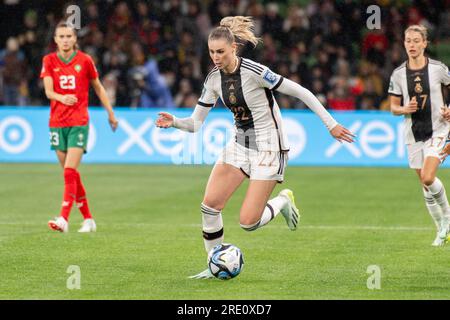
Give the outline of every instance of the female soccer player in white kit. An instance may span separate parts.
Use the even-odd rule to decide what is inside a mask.
[[[273,90],[296,97],[302,100],[319,116],[334,138],[340,141],[353,142],[352,133],[337,123],[310,91],[291,81],[280,76],[261,64],[237,56],[238,45],[235,41],[251,42],[255,47],[259,40],[253,33],[253,20],[249,17],[236,16],[223,18],[219,26],[210,33],[208,43],[210,56],[215,66],[206,78],[202,94],[191,116],[187,118],[179,119],[170,114],[162,112],[156,122],[157,126],[163,128],[174,127],[185,131],[194,132],[200,128],[209,111],[220,97],[226,106],[233,112],[236,130],[235,137],[222,152],[211,173],[201,206],[205,249],[208,253],[213,247],[223,242],[223,225],[221,212],[229,199],[246,177],[250,178],[249,186],[240,211],[240,226],[247,231],[253,231],[265,225],[281,212],[291,230],[295,230],[299,221],[299,212],[295,205],[292,191],[288,189],[282,190],[279,195],[269,200],[270,196],[278,181],[282,183],[289,149],[284,134],[280,110],[273,96]],[[212,277],[208,269],[190,278],[208,278]]]
[[[442,116],[444,101],[441,85],[450,86],[450,77],[448,67],[439,61],[433,60],[425,56],[424,52],[427,45],[427,29],[420,25],[414,25],[406,28],[404,45],[409,59],[394,70],[391,77],[389,89],[391,110],[394,115],[405,115],[404,137],[407,147],[409,164],[410,168],[415,169],[422,185],[426,206],[437,227],[437,234],[432,246],[441,246],[446,242],[449,231],[450,215],[450,209],[444,186],[436,175],[439,166],[442,160],[440,156],[450,129],[450,124]]]

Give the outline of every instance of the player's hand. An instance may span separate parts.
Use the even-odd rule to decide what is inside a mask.
[[[170,114],[165,112],[160,112],[159,114],[159,118],[157,119],[155,123],[157,127],[162,128],[168,128],[173,126],[173,119],[174,119],[173,115]]]
[[[77,103],[78,101],[76,95],[72,94],[66,94],[68,95],[63,95],[61,99],[61,103],[65,104],[66,105],[71,106]]]
[[[448,143],[447,143],[439,154],[441,161],[444,161],[446,158],[450,153],[450,144]]]
[[[410,101],[408,105],[404,107],[404,111],[403,109],[404,114],[410,114],[415,113],[418,109],[418,105],[415,95]]]
[[[119,123],[117,119],[115,117],[114,113],[113,113],[109,115],[109,119],[108,120],[111,128],[114,133],[118,127]]]
[[[444,106],[442,107],[441,108],[441,114],[442,116],[445,120],[450,122],[450,108],[448,108]]]
[[[338,125],[335,126],[330,132],[333,137],[340,142],[341,142],[345,141],[350,143],[354,142],[354,139],[352,139],[356,136],[346,128],[338,124]]]

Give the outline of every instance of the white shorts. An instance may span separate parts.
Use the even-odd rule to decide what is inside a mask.
[[[285,169],[287,165],[288,156],[288,152],[270,151],[258,151],[246,148],[232,140],[223,150],[216,163],[220,164],[222,163],[231,165],[239,169],[248,177],[252,180],[275,180],[281,183],[283,182]]]
[[[442,161],[440,154],[446,143],[446,137],[434,137],[424,142],[418,142],[411,144],[407,144],[408,158],[410,168],[415,169],[422,169],[424,161],[427,157],[434,157],[438,158]]]

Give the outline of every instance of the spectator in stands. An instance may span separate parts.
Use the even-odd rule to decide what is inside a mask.
[[[26,73],[27,67],[24,54],[19,47],[19,42],[16,37],[11,37],[7,40],[6,49],[0,52],[0,63],[3,67],[1,69],[3,89],[3,99],[5,105],[26,105],[26,96],[28,95],[27,80],[27,75]]]

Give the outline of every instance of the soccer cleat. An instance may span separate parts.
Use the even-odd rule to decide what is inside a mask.
[[[449,219],[444,218],[441,223],[441,227],[438,233],[438,235],[443,241],[447,241],[448,235],[449,237],[450,230],[450,226],[448,220]]]
[[[213,274],[211,272],[208,267],[208,269],[207,269],[203,271],[198,274],[191,276],[188,277],[191,279],[207,279],[214,278]]]
[[[436,247],[443,246],[447,241],[445,239],[441,239],[440,236],[439,232],[438,232],[435,239],[432,244],[432,246]]]
[[[94,220],[92,219],[85,219],[82,224],[82,227],[77,231],[81,233],[96,232],[96,224]]]
[[[285,190],[280,191],[279,195],[288,199],[288,201],[284,208],[281,209],[281,212],[285,219],[289,228],[289,229],[293,231],[297,229],[297,226],[299,222],[300,216],[298,208],[296,206],[294,196],[292,191],[288,189],[283,189]]]
[[[68,232],[68,223],[62,216],[55,218],[54,220],[50,220],[48,223],[48,226],[53,230],[63,232],[65,233]]]

